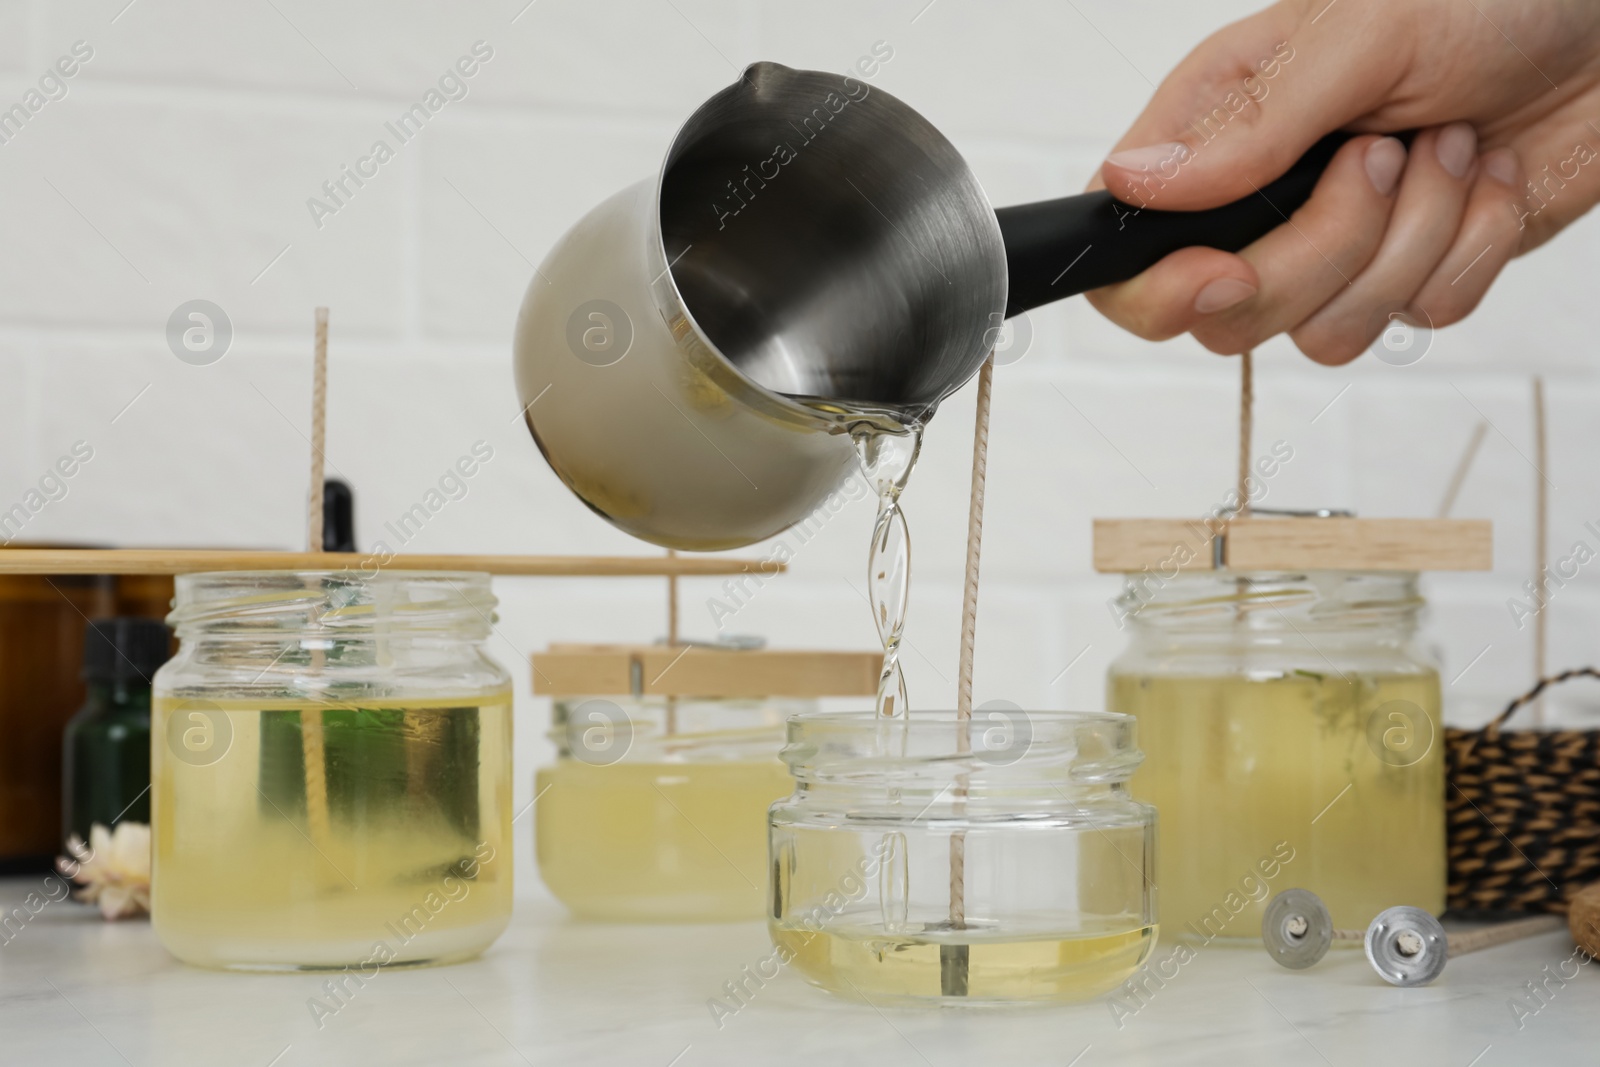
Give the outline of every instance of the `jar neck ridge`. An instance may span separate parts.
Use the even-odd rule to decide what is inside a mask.
[[[1415,635],[1425,603],[1419,591],[1415,572],[1232,572],[1223,570],[1184,574],[1165,580],[1153,574],[1129,575],[1120,595],[1111,603],[1114,616],[1135,638],[1183,643],[1222,639],[1276,643],[1309,639],[1404,644]]]

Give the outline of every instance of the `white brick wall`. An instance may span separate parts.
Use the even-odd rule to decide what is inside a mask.
[[[303,518],[311,307],[333,307],[329,461],[358,488],[360,537],[370,542],[479,437],[497,450],[467,496],[428,526],[416,548],[453,551],[650,552],[594,518],[559,486],[514,418],[508,338],[530,267],[575,218],[609,192],[652,172],[677,122],[756,58],[842,70],[882,38],[896,50],[876,80],[947,129],[999,204],[1076,190],[1161,76],[1203,34],[1251,9],[1244,0],[1202,2],[831,0],[802,4],[724,0],[476,0],[456,3],[276,0],[274,5],[175,0],[0,1],[0,101],[13,102],[77,39],[91,43],[95,57],[0,155],[6,255],[0,257],[0,370],[8,402],[0,427],[0,501],[13,501],[77,438],[93,442],[96,458],[27,529],[28,538],[121,544],[295,545]],[[1258,354],[1258,442],[1291,441],[1297,456],[1272,485],[1273,504],[1351,506],[1368,515],[1429,515],[1480,411],[1494,423],[1456,513],[1497,520],[1496,569],[1491,575],[1430,577],[1433,643],[1447,666],[1451,717],[1477,721],[1529,679],[1532,629],[1516,631],[1505,605],[1531,566],[1533,469],[1528,374],[1545,373],[1550,397],[1553,550],[1565,550],[1600,513],[1594,279],[1600,264],[1600,226],[1584,224],[1511,269],[1478,315],[1439,336],[1420,365],[1316,368],[1278,339]],[[1092,515],[1190,515],[1220,499],[1233,479],[1236,367],[1185,339],[1154,346],[1122,333],[1075,301],[1035,313],[1032,351],[997,374],[978,693],[1044,707],[1099,707],[1104,666],[1121,645],[1104,605],[1117,583],[1088,570]],[[952,700],[972,404],[969,388],[936,419],[906,505],[913,520],[918,575],[905,660],[916,702]],[[860,589],[871,506],[850,505],[729,626],[787,645],[871,645],[874,635]],[[526,689],[525,653],[552,640],[652,640],[664,631],[662,581],[502,581],[502,624],[494,645]],[[495,49],[468,87],[336,214],[314,227],[304,203],[480,38]],[[213,367],[186,366],[167,352],[163,325],[176,305],[199,296],[223,305],[237,329],[231,352]],[[1586,571],[1552,608],[1552,666],[1599,660],[1600,578]],[[519,794],[543,752],[544,709],[522,700]],[[705,604],[720,582],[685,582],[685,632],[710,634]],[[1600,694],[1572,691],[1558,703],[1600,720]]]

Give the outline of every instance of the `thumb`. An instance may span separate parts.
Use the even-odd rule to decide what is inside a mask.
[[[1380,105],[1405,66],[1394,29],[1342,24],[1333,33],[1315,22],[1328,0],[1287,1],[1217,31],[1187,56],[1167,78],[1101,168],[1104,187],[1127,203],[1177,211],[1213,208],[1244,197],[1277,178],[1317,140]]]

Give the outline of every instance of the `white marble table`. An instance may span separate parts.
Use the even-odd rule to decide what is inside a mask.
[[[547,898],[520,899],[512,928],[482,959],[455,967],[381,973],[319,1029],[307,1004],[325,979],[309,975],[229,975],[190,969],[165,954],[145,921],[105,924],[92,909],[69,902],[49,905],[0,947],[0,1065],[228,1065],[232,1067],[418,1064],[635,1064],[644,1067],[773,1064],[969,1067],[997,1065],[1228,1064],[1396,1064],[1449,1067],[1600,1063],[1600,964],[1585,966],[1519,1026],[1508,1002],[1573,955],[1567,936],[1555,933],[1454,961],[1438,984],[1406,991],[1379,983],[1357,951],[1336,951],[1313,972],[1292,973],[1276,968],[1257,949],[1207,947],[1119,1023],[1107,1003],[1008,1011],[882,1011],[836,1001],[786,972],[768,983],[719,1029],[706,1002],[770,951],[760,925],[678,927],[586,925],[572,922]],[[9,913],[38,879],[0,879],[0,904]]]

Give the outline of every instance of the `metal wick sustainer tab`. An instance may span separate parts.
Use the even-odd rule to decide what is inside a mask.
[[[1262,938],[1264,946],[1276,962],[1289,969],[1307,969],[1322,960],[1335,940],[1360,941],[1363,935],[1360,931],[1341,930],[1334,927],[1330,913],[1320,898],[1313,892],[1296,887],[1280,892],[1270,901],[1263,917]]]

